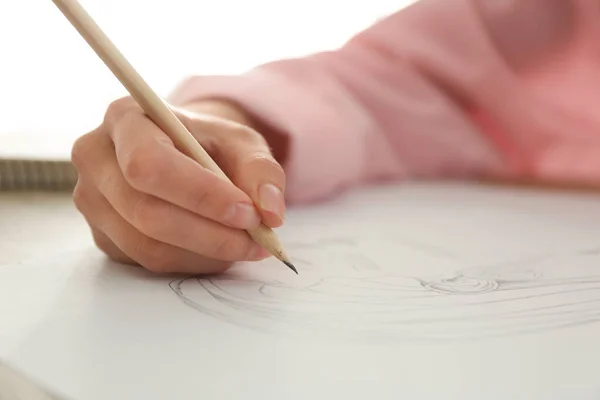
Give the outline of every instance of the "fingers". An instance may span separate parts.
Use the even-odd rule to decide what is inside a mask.
[[[285,215],[285,176],[282,169],[272,156],[265,140],[254,130],[219,118],[179,114],[180,118],[230,178],[233,183],[207,170],[176,148],[170,138],[148,119],[131,99],[123,99],[113,103],[106,114],[104,123],[95,131],[78,139],[73,148],[72,160],[79,174],[79,181],[74,196],[76,204],[90,225],[97,246],[116,261],[141,265],[152,271],[163,272],[210,273],[222,271],[235,261],[264,259],[270,255],[243,230],[255,227],[261,222],[273,227],[281,225]]]
[[[166,201],[139,191],[130,186],[119,167],[116,157],[112,151],[110,139],[105,135],[98,135],[95,139],[95,152],[91,152],[86,159],[94,168],[90,170],[83,170],[83,178],[89,180],[89,184],[99,192],[122,218],[142,234],[160,242],[172,245],[206,257],[229,261],[256,260],[264,258],[264,250],[250,238],[245,231],[229,227],[200,216]]]
[[[79,211],[82,211],[83,216],[90,227],[93,239],[97,247],[114,261],[124,264],[139,264],[126,255],[106,234],[94,227],[90,215],[94,215],[94,213],[87,213],[90,211],[97,211],[89,206],[86,196],[82,187],[81,181],[80,179],[74,189],[73,196],[74,202]]]
[[[138,264],[153,272],[166,273],[179,273],[208,274],[224,272],[231,264],[226,262],[215,260],[156,240],[142,234],[117,213],[103,197],[90,185],[79,182],[74,192],[75,205],[83,213],[92,228],[96,242],[103,251],[115,261]]]
[[[114,261],[119,263],[133,265],[139,265],[136,261],[132,259],[128,256],[105,234],[92,226],[91,229],[93,238],[95,243],[97,247],[107,255]],[[88,225],[90,222],[88,219]]]
[[[211,131],[211,126],[205,126],[203,132],[209,137],[213,138],[209,151],[214,154],[215,160],[236,186],[249,195],[258,208],[263,222],[270,227],[277,227],[283,224],[286,209],[284,196],[285,186],[285,174],[282,168],[273,157],[267,143],[261,135],[249,128],[241,125],[231,124],[226,131],[219,134]],[[220,125],[221,132],[225,129]]]
[[[118,163],[128,184],[137,190],[143,192],[220,223],[239,229],[249,229],[258,226],[260,218],[250,198],[241,190],[203,167],[177,149],[169,137],[144,115],[139,107],[130,99],[126,98],[113,103],[107,112],[104,124],[114,144]]]

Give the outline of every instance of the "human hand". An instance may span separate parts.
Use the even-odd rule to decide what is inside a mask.
[[[233,184],[206,169],[177,149],[169,137],[151,121],[133,99],[127,97],[110,104],[100,127],[76,140],[72,152],[72,161],[80,176],[73,195],[75,204],[90,226],[96,245],[112,259],[119,262],[140,265],[154,272],[211,273],[222,272],[234,262],[260,260],[270,255],[244,231],[258,226],[261,222],[273,228],[282,225],[285,212],[285,173],[273,156],[265,138],[249,126],[244,114],[229,104],[210,102],[206,107],[200,104],[173,111],[231,180]]]

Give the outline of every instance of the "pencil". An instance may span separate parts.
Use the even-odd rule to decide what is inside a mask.
[[[171,138],[177,147],[196,161],[202,166],[231,182],[229,178],[218,166],[166,104],[149,86],[111,41],[77,0],[52,0],[58,8],[117,78],[152,121]],[[297,271],[273,230],[262,223],[258,228],[247,231],[251,238],[298,275]]]

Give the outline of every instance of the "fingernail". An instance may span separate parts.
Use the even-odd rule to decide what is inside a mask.
[[[230,224],[238,228],[243,229],[248,229],[253,228],[259,225],[261,221],[261,219],[255,207],[249,204],[243,203],[237,203],[239,204],[232,205],[230,210],[228,213],[228,217],[227,219]]]
[[[282,221],[284,218],[285,208],[285,204],[284,197],[281,191],[275,185],[271,184],[264,184],[260,186],[258,193],[259,199],[259,204],[261,208],[265,211],[270,212],[276,214]]]

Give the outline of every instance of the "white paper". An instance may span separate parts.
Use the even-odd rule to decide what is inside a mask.
[[[325,204],[292,211],[284,229],[278,230],[299,271],[299,277],[274,260],[237,266],[225,275],[208,278],[151,275],[140,269],[111,264],[93,248],[37,259],[25,265],[0,268],[0,297],[7,320],[0,333],[12,345],[4,350],[10,361],[74,399],[363,399],[369,397],[380,399],[598,399],[600,395],[600,202],[597,197],[444,185],[430,186],[407,185],[366,189]]]

